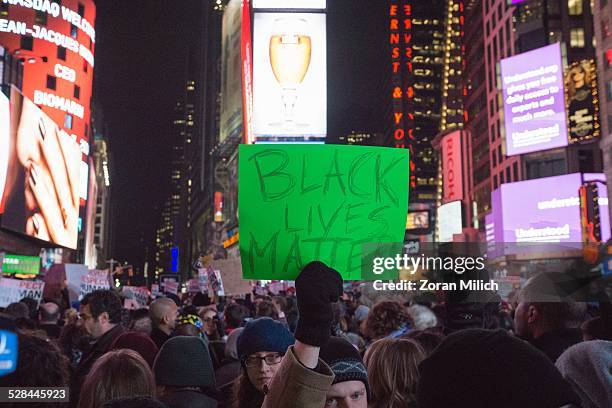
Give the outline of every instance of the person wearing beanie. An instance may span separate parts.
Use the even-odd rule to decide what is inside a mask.
[[[153,369],[155,380],[161,395],[160,400],[171,408],[217,408],[217,402],[204,393],[215,389],[215,380],[213,367],[207,346],[202,338],[190,336],[176,336],[167,340],[161,348],[153,364]]]
[[[235,397],[239,408],[261,408],[268,386],[278,369],[281,361],[287,350],[295,341],[294,337],[283,324],[268,317],[263,317],[248,322],[237,338],[237,352],[242,368],[242,374],[237,381],[236,393]]]
[[[571,385],[580,398],[583,408],[600,408],[609,407],[612,402],[612,341],[596,340],[579,343],[569,348],[557,359],[555,365],[563,376]]]
[[[148,364],[150,368],[152,368],[156,356],[157,356],[159,349],[150,337],[144,333],[133,331],[131,332],[127,332],[122,334],[116,338],[111,346],[111,350],[128,349],[136,351]]]
[[[430,408],[468,406],[472,408],[516,408],[558,408],[567,405],[580,403],[579,399],[546,355],[521,339],[511,336],[503,330],[467,329],[447,336],[431,355],[422,362],[419,367],[420,377],[417,389],[417,401],[419,408]]]
[[[342,278],[337,271],[318,261],[312,261],[304,267],[295,281],[299,317],[295,333],[295,345],[290,347],[283,358],[276,373],[269,386],[262,407],[266,408],[323,408],[327,406],[327,392],[331,389],[334,378],[334,373],[328,364],[320,357],[321,347],[326,345],[331,336],[332,325],[334,318],[332,304],[338,301],[343,291]],[[340,386],[348,383],[343,381]]]
[[[350,343],[346,340],[336,337],[331,337],[321,349],[319,357],[332,369],[334,376],[331,388],[326,392],[326,404],[334,407],[343,408],[368,408],[368,400],[369,388],[367,371],[357,349]]]

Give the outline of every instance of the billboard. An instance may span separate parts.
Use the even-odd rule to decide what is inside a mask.
[[[429,211],[409,211],[407,215],[406,230],[427,229],[429,228]]]
[[[10,145],[7,180],[2,199],[3,206],[2,227],[59,245],[73,249],[77,247],[77,232],[79,216],[79,206],[82,183],[81,176],[82,154],[78,143],[62,129],[32,101],[21,94],[14,86],[11,91]]]
[[[600,136],[599,111],[599,104],[596,72],[597,74],[596,63],[592,60],[585,60],[573,63],[568,67],[565,77],[565,88],[566,92],[569,129],[569,142],[573,143],[585,141]]]
[[[307,138],[315,140],[325,138],[327,130],[326,38],[326,16],[322,13],[256,13],[254,19],[254,49],[253,128],[255,139],[274,141],[278,138],[301,139]]]
[[[463,200],[462,158],[461,149],[461,131],[455,131],[445,136],[441,140],[442,150],[443,187],[443,201],[444,203],[456,200]]]
[[[221,61],[222,65],[221,74],[221,99],[220,122],[220,131],[219,142],[223,142],[228,137],[234,138],[242,134],[243,127],[242,84],[241,33],[241,21],[242,17],[241,0],[231,0],[224,11],[222,23],[222,40]]]
[[[326,9],[326,0],[253,0],[253,8],[256,9]]]
[[[252,53],[251,22],[251,16],[249,4],[249,0],[242,0],[241,46],[242,72],[243,116],[244,122],[243,126],[244,130],[244,143],[250,144],[254,142],[252,117],[253,119],[253,90],[252,86],[253,78]]]
[[[454,234],[462,234],[462,214],[461,201],[453,201],[438,207],[437,214],[437,223],[438,227],[437,231],[438,235],[438,242],[452,242]]]
[[[541,48],[501,60],[501,77],[502,89],[506,154],[509,156],[566,146],[568,145],[563,73],[563,64],[560,44],[556,43]]]
[[[582,231],[580,217],[580,207],[579,190],[583,180],[583,175],[578,173],[564,175],[504,184],[492,193],[492,220],[491,218],[493,241],[500,243],[570,243],[580,244],[582,240]],[[601,216],[602,241],[606,241],[610,236],[610,222],[608,216],[608,198],[606,189],[600,189],[599,201]],[[603,179],[603,174],[584,174],[584,181]]]
[[[3,214],[3,204],[2,197],[4,190],[9,160],[10,140],[10,135],[9,131],[10,127],[10,109],[8,97],[6,97],[0,90],[0,214]]]

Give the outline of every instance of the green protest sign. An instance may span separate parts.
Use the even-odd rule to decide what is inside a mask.
[[[409,164],[408,150],[402,149],[363,146],[294,144],[290,145],[239,145],[239,209],[240,247],[244,279],[295,279],[301,267],[313,260],[320,260],[335,268],[348,280],[362,279],[362,247],[374,243],[403,242],[408,202]],[[371,265],[364,265],[364,270],[371,269]]]

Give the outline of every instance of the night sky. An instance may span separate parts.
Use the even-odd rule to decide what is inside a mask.
[[[97,0],[95,97],[102,108],[111,152],[114,249],[112,256],[116,259],[129,262],[140,268],[144,261],[147,248],[151,253],[161,205],[169,190],[171,113],[176,98],[182,87],[187,46],[198,38],[199,22],[197,17],[203,0],[133,0],[129,1]],[[386,67],[386,2],[367,0],[329,0],[327,26],[328,38],[328,139],[331,143],[340,135],[356,130],[382,131],[385,98],[381,91]]]

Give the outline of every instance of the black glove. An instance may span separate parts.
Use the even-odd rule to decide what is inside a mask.
[[[309,345],[319,347],[326,343],[331,334],[331,327],[333,320],[332,302],[337,302],[342,293],[342,278],[337,271],[318,261],[313,261],[304,267],[295,282],[299,317],[294,337],[301,342]]]

